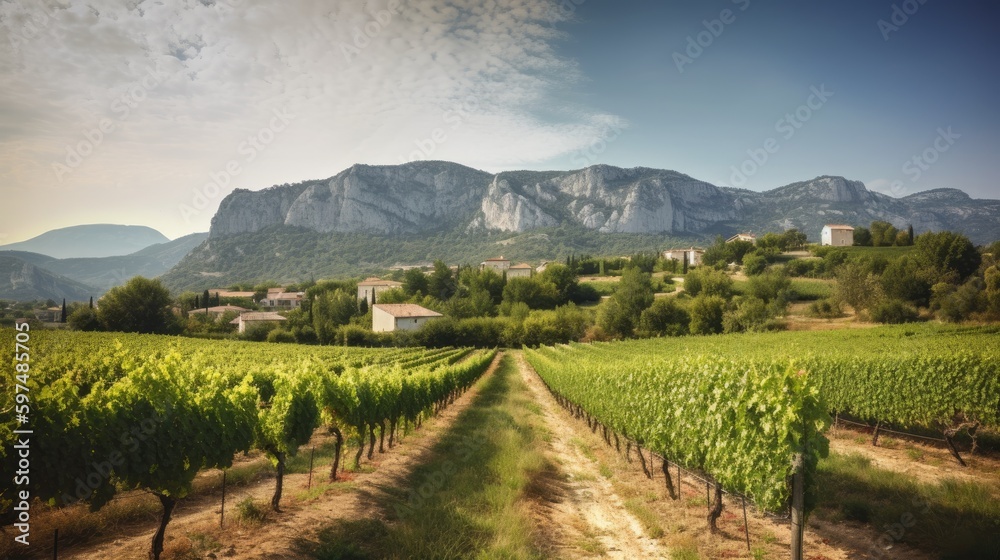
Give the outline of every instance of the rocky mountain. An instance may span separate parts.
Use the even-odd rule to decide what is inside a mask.
[[[867,190],[863,183],[839,177],[826,176],[761,192],[715,186],[674,171],[645,168],[624,169],[602,164],[567,172],[505,172],[493,175],[453,163],[435,161],[389,166],[356,165],[329,179],[274,187],[261,191],[236,190],[224,200],[212,221],[211,238],[254,232],[277,225],[300,227],[320,233],[361,233],[392,236],[457,230],[518,233],[570,224],[602,233],[631,233],[697,236],[741,230],[768,231],[797,227],[815,241],[825,223],[838,222],[864,226],[879,218],[902,228],[912,223],[916,231],[948,229],[964,232],[978,242],[1000,239],[1000,200],[973,200],[959,190],[942,189],[896,198]]]
[[[163,234],[149,227],[106,224],[93,224],[67,227],[49,231],[25,241],[0,246],[0,251],[20,251],[37,253],[58,259],[73,258],[90,258],[128,255],[155,244],[164,243],[170,241]]]
[[[73,280],[56,275],[42,268],[24,260],[5,254],[0,254],[0,299],[26,301],[39,299],[44,300],[50,299],[58,301],[64,298],[70,301],[84,301],[94,294],[94,289]]]
[[[941,189],[895,198],[868,190],[863,183],[829,175],[763,192],[716,186],[674,171],[597,165],[574,171],[519,171],[491,174],[448,162],[432,161],[390,166],[356,165],[328,179],[273,187],[260,191],[236,190],[224,199],[213,219],[208,241],[196,248],[162,279],[174,291],[270,280],[289,282],[341,275],[375,274],[391,266],[441,260],[470,263],[501,254],[516,260],[540,261],[564,258],[569,254],[619,254],[660,249],[679,244],[705,244],[717,234],[727,236],[740,231],[763,232],[799,228],[814,242],[827,222],[867,226],[874,220],[887,220],[901,229],[912,223],[916,232],[946,229],[963,232],[980,244],[1000,239],[1000,200],[973,200],[959,190]]]
[[[21,251],[0,251],[7,264],[0,279],[0,299],[70,299],[98,297],[114,286],[120,285],[138,274],[150,278],[159,276],[168,271],[208,237],[208,233],[195,233],[164,243],[155,244],[128,255],[104,257],[60,259],[37,253]],[[14,275],[7,279],[7,272]],[[73,292],[72,296],[60,295]]]

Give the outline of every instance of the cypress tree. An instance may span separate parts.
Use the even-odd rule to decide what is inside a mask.
[[[64,297],[62,304],[61,317],[61,321],[62,323],[66,323],[67,319],[67,312],[66,301]]]
[[[913,245],[914,243],[914,232],[912,224],[911,224],[909,225],[908,226],[908,237],[909,235],[908,245]]]
[[[90,299],[89,304],[89,308],[92,309],[93,309],[93,296],[91,296]]]

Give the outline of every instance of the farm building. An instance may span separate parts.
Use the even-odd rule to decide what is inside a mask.
[[[279,314],[274,312],[246,312],[231,321],[230,324],[238,325],[238,333],[244,333],[249,324],[255,324],[276,323],[288,320]]]
[[[304,292],[285,292],[283,288],[271,288],[265,297],[258,302],[261,307],[265,308],[287,310],[299,308],[305,295]]]
[[[214,320],[220,320],[221,316],[230,311],[238,313],[243,313],[250,310],[238,306],[226,305],[218,306],[206,308],[200,308],[189,311],[189,315],[202,315],[207,314],[213,317]]]
[[[358,300],[364,300],[370,302],[377,301],[379,294],[386,291],[401,288],[403,284],[399,282],[371,277],[363,281],[358,283],[358,291],[357,296]]]
[[[747,241],[756,244],[756,236],[752,233],[746,232],[748,233],[739,233],[733,236],[726,240],[727,243],[738,241]]]
[[[517,265],[511,266],[507,269],[507,279],[516,278],[527,278],[531,276],[533,270],[532,266],[526,263],[522,263]]]
[[[691,247],[687,249],[671,249],[664,252],[663,255],[665,259],[670,259],[683,262],[686,255],[687,259],[688,266],[697,266],[701,264],[704,249]]]
[[[210,297],[229,298],[240,298],[251,299],[255,296],[255,292],[251,291],[233,291],[221,289],[208,289]]]
[[[825,225],[821,234],[821,245],[828,246],[850,246],[854,244],[853,234],[854,228],[848,225]]]
[[[418,328],[427,322],[443,315],[415,304],[376,304],[372,306],[373,316],[373,332],[386,332],[398,330],[412,330]]]
[[[510,261],[501,256],[497,258],[490,258],[481,263],[481,270],[488,268],[492,269],[499,274],[501,274],[509,269],[511,265]]]

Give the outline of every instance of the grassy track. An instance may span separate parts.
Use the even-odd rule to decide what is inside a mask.
[[[496,373],[485,381],[478,395],[409,477],[373,496],[381,515],[374,518],[341,521],[321,531],[319,544],[311,547],[310,556],[320,560],[378,558],[545,558],[551,555],[530,514],[531,482],[536,474],[548,468],[544,454],[544,435],[537,406],[530,399],[510,355],[503,358]]]
[[[1000,558],[1000,504],[996,490],[985,484],[946,479],[934,484],[918,481],[912,476],[875,467],[869,458],[861,455],[832,453],[819,463],[818,474],[819,500],[816,515],[831,521],[849,520],[869,524],[878,531],[885,531],[872,546],[873,550],[901,541],[925,551],[940,555],[942,559],[967,560]]]

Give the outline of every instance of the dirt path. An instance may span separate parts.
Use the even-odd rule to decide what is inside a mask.
[[[549,443],[553,458],[567,476],[564,499],[552,505],[549,513],[552,533],[560,535],[562,549],[566,556],[572,558],[583,556],[601,555],[610,558],[632,559],[637,558],[668,558],[667,552],[658,541],[645,535],[641,523],[625,509],[623,500],[614,490],[611,483],[601,475],[597,464],[570,441],[576,430],[526,362],[522,353],[516,353],[516,361],[523,378],[536,402],[542,406],[542,416],[551,436]]]
[[[218,496],[194,497],[179,504],[167,530],[162,560],[210,558],[289,560],[303,557],[298,543],[313,539],[318,529],[333,520],[365,517],[371,508],[359,498],[363,491],[383,487],[406,477],[424,453],[431,449],[478,393],[480,381],[436,417],[424,421],[421,429],[408,435],[392,449],[375,456],[373,461],[362,460],[362,468],[373,472],[343,473],[343,481],[327,483],[328,467],[315,469],[312,482],[315,494],[305,494],[308,474],[285,475],[281,514],[269,512],[265,523],[242,526],[234,519],[236,502],[250,495],[260,503],[267,504],[274,490],[273,477],[240,489],[226,499],[226,527],[219,529],[220,500]],[[78,560],[145,559],[157,523],[151,518],[147,522],[135,524],[112,539],[60,550],[60,558]],[[352,462],[356,448],[345,446],[342,464]],[[482,379],[493,374],[501,358],[499,354]]]

